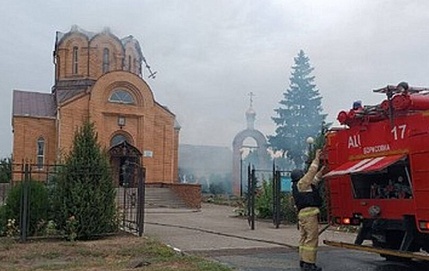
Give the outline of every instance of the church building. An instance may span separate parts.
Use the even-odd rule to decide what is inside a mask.
[[[122,181],[120,171],[127,157],[146,168],[146,183],[173,183],[178,181],[178,166],[179,126],[173,113],[166,107],[155,101],[153,93],[143,76],[143,69],[147,68],[150,73],[149,78],[154,76],[147,64],[138,41],[132,36],[119,38],[106,29],[99,33],[88,32],[74,25],[68,33],[57,32],[53,54],[53,60],[55,67],[55,82],[50,92],[13,90],[12,126],[13,130],[13,163],[20,163],[24,161],[34,164],[33,171],[44,171],[47,166],[60,163],[69,152],[73,142],[75,131],[88,119],[94,123],[99,142],[108,152],[116,182],[120,185]],[[13,178],[20,179],[20,175]],[[120,153],[126,153],[126,157]]]

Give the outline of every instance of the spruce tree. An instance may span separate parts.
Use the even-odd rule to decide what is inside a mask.
[[[110,233],[116,229],[115,220],[115,191],[109,165],[107,155],[102,151],[97,139],[93,124],[86,120],[83,125],[76,131],[72,148],[69,154],[65,159],[65,163],[58,175],[54,187],[54,207],[55,221],[61,230],[72,239],[89,239],[101,234]]]
[[[0,183],[8,183],[11,181],[12,173],[12,162],[11,157],[7,157],[0,160]]]
[[[314,69],[310,64],[309,59],[301,49],[298,54],[294,59],[295,63],[292,67],[289,87],[283,94],[283,98],[280,102],[280,107],[275,110],[277,116],[272,118],[276,125],[275,135],[268,136],[268,141],[271,148],[275,151],[283,151],[288,157],[294,161],[296,167],[302,168],[304,160],[303,158],[308,146],[305,140],[310,136],[315,138],[320,131],[322,123],[326,119],[326,114],[322,114],[321,97],[314,83],[315,76],[310,75]]]

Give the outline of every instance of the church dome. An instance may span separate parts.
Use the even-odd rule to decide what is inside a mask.
[[[256,113],[252,107],[251,107],[246,111],[246,115],[254,115],[252,116],[256,115]]]

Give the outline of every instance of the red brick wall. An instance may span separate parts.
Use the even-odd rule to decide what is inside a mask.
[[[146,179],[147,183],[154,182],[174,183],[178,181],[178,132],[174,128],[175,115],[156,102],[149,86],[140,76],[140,68],[138,64],[140,60],[140,55],[137,49],[136,41],[132,40],[124,47],[119,39],[108,31],[97,34],[89,40],[85,34],[76,31],[67,33],[59,42],[56,48],[56,80],[97,79],[95,84],[87,93],[82,93],[59,105],[57,119],[40,119],[32,117],[13,117],[14,141],[13,153],[15,161],[19,161],[23,159],[36,160],[36,146],[37,138],[43,134],[47,143],[46,162],[50,163],[61,162],[57,159],[63,158],[69,153],[76,131],[88,117],[95,123],[99,141],[102,146],[109,148],[112,137],[120,132],[132,138],[131,143],[143,153],[148,151],[153,153],[152,157],[143,157],[142,162],[146,170]],[[134,96],[135,104],[131,105],[112,103],[107,100],[115,89],[125,89]],[[102,74],[103,54],[103,48],[108,48],[110,53],[109,58],[110,72]],[[73,47],[78,47],[78,73],[73,75]],[[119,127],[117,123],[118,115],[127,118],[125,127]],[[128,55],[132,63],[130,73],[128,69]]]
[[[153,153],[153,157],[143,157],[142,161],[146,171],[146,180],[148,183],[153,182],[162,182],[167,183],[176,182],[178,178],[176,152],[178,151],[177,136],[174,131],[174,122],[175,116],[154,101],[152,92],[146,83],[139,77],[131,73],[120,71],[106,73],[97,81],[91,91],[89,110],[90,119],[94,121],[99,133],[99,139],[103,146],[109,147],[112,137],[119,133],[123,133],[132,137],[132,142],[141,152],[150,151]],[[123,89],[129,91],[135,98],[136,104],[130,105],[112,103],[108,101],[111,94],[115,89]],[[126,119],[126,125],[122,128],[118,126],[117,122],[118,116],[124,116]]]
[[[202,195],[201,192],[201,185],[199,184],[174,183],[146,183],[146,187],[166,187],[170,189],[180,198],[186,203],[188,207],[193,208],[201,208]]]
[[[79,127],[81,127],[83,123],[88,117],[88,107],[89,99],[88,95],[81,95],[72,100],[67,102],[64,106],[61,106],[58,110],[58,127],[56,135],[58,139],[58,157],[61,161],[68,154],[73,143],[75,133]]]
[[[138,75],[141,73],[139,63],[141,60],[138,52],[136,48],[136,41],[132,40],[123,46],[120,40],[116,36],[109,32],[103,32],[99,33],[90,39],[84,34],[77,31],[67,33],[59,43],[57,47],[56,72],[56,78],[60,80],[87,78],[97,80],[103,73],[103,54],[104,48],[109,49],[109,71],[125,70]],[[73,65],[73,47],[78,47],[78,73],[74,74],[72,69]],[[128,69],[129,63],[129,56],[131,59],[131,69]]]
[[[182,184],[176,183],[174,184],[170,184],[171,189],[183,200],[186,202],[189,207],[194,208],[201,208],[201,185],[199,184]]]
[[[56,73],[57,79],[83,78],[83,77],[87,76],[88,50],[88,41],[86,36],[80,33],[76,33],[67,37],[61,45],[57,49],[57,66]],[[73,50],[74,46],[78,48],[78,73],[76,74],[73,73]]]
[[[13,163],[21,163],[25,162],[30,163],[37,163],[37,142],[39,138],[43,138],[45,140],[44,159],[44,164],[50,164],[55,162],[56,158],[56,151],[57,147],[55,119],[45,118],[32,118],[22,116],[24,117],[14,117],[13,122]],[[13,174],[13,180],[21,179],[21,173]]]

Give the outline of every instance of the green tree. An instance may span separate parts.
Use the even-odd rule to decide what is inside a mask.
[[[309,59],[302,49],[294,59],[295,63],[292,67],[289,87],[283,94],[283,98],[280,102],[280,107],[275,110],[277,116],[272,118],[276,125],[275,135],[268,136],[269,145],[275,151],[280,150],[284,152],[288,158],[293,160],[296,167],[302,167],[304,161],[303,157],[307,149],[306,138],[310,136],[314,137],[319,133],[321,123],[326,119],[326,114],[322,114],[321,97],[317,88],[314,82],[315,77],[311,75],[314,68],[310,65]]]
[[[10,157],[8,157],[0,160],[0,183],[8,183],[11,181],[12,175],[12,162]]]
[[[66,158],[64,166],[60,171],[55,181],[53,194],[55,198],[53,200],[55,216],[55,221],[60,229],[72,239],[89,239],[101,234],[112,232],[116,230],[115,217],[115,190],[113,186],[112,174],[109,169],[109,163],[106,154],[102,151],[98,142],[93,123],[86,121],[75,133],[72,149]]]

